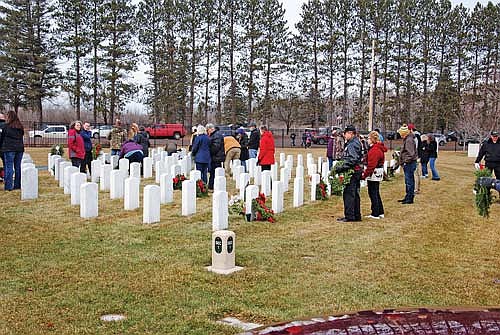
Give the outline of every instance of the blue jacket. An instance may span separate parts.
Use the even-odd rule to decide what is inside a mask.
[[[198,163],[210,163],[211,159],[210,150],[210,140],[207,134],[202,134],[197,136],[196,136],[192,149],[192,154],[195,158],[195,162]]]
[[[84,142],[84,147],[86,152],[92,151],[91,132],[84,129],[83,128],[80,132],[80,136],[83,138]]]

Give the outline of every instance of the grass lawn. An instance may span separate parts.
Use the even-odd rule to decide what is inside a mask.
[[[381,221],[364,219],[361,223],[338,224],[335,219],[343,214],[342,198],[335,197],[323,202],[309,203],[298,209],[292,209],[293,179],[285,196],[285,212],[277,216],[277,223],[245,222],[242,217],[230,216],[230,227],[236,234],[236,263],[246,269],[228,276],[216,275],[204,270],[211,262],[211,199],[198,199],[196,215],[186,218],[181,216],[180,191],[175,191],[175,205],[161,205],[161,224],[142,225],[142,210],[124,212],[122,200],[110,200],[108,192],[100,192],[99,218],[85,221],[79,217],[79,207],[70,205],[70,201],[46,170],[39,173],[39,200],[20,202],[20,191],[0,192],[0,334],[236,334],[242,331],[214,322],[228,315],[245,321],[265,324],[290,319],[364,309],[424,306],[493,306],[500,302],[500,285],[494,282],[500,275],[500,202],[492,204],[490,219],[479,218],[473,204],[473,161],[463,153],[442,152],[437,162],[442,181],[422,180],[422,191],[411,205],[401,205],[396,200],[404,197],[404,183],[402,174],[380,186],[387,218]],[[46,165],[48,149],[30,149],[30,153],[38,165]],[[110,323],[100,321],[100,315],[118,312],[127,316],[125,321]],[[368,215],[370,204],[366,189],[362,189],[362,214]],[[324,149],[313,149],[315,156],[326,154]],[[230,193],[234,194],[234,183],[228,182]],[[305,199],[309,199],[309,192],[306,187]],[[295,154],[302,150],[287,150]]]

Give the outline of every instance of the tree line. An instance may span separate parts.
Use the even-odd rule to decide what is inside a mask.
[[[283,4],[276,0],[5,0],[0,3],[0,104],[14,108],[30,108],[38,114],[39,122],[43,121],[43,103],[63,92],[68,95],[77,119],[83,109],[92,111],[95,121],[111,122],[131,99],[140,99],[147,107],[152,121],[181,122],[187,126],[212,119],[218,123],[242,123],[252,120],[282,122],[288,128],[295,124],[324,125],[353,123],[367,129],[372,46],[375,45],[374,110],[375,125],[383,129],[395,129],[401,122],[413,121],[421,130],[459,129],[467,133],[477,133],[499,127],[498,100],[499,96],[498,73],[500,38],[500,4],[476,5],[472,10],[460,5],[453,7],[449,0],[311,0],[303,4],[294,32],[288,29]],[[139,85],[131,76],[139,68],[146,68],[147,81]]]

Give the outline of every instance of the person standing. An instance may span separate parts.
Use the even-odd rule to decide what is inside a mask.
[[[194,159],[196,165],[196,169],[201,172],[201,178],[204,183],[208,184],[208,178],[207,174],[209,167],[211,159],[210,150],[210,140],[207,134],[206,128],[200,124],[196,130],[196,135],[192,147],[192,155]]]
[[[403,124],[401,128],[397,131],[403,139],[403,145],[400,156],[400,160],[403,167],[405,179],[405,183],[406,193],[404,199],[397,200],[403,204],[413,204],[414,200],[415,192],[415,173],[417,162],[418,155],[417,154],[417,147],[415,137],[413,133],[411,133],[406,124]]]
[[[230,162],[231,162],[236,159],[239,159],[241,154],[241,146],[240,144],[235,137],[231,136],[225,136],[224,138],[224,142],[225,160],[224,165],[226,177],[227,177],[231,176],[230,169]]]
[[[369,133],[367,140],[369,146],[367,156],[367,165],[365,170],[362,174],[362,179],[367,179],[368,192],[371,202],[371,214],[365,217],[369,218],[378,219],[384,218],[384,209],[379,189],[380,189],[380,183],[383,179],[383,169],[385,158],[385,154],[387,150],[382,141],[380,141],[379,134],[376,130]],[[376,170],[379,170],[377,175],[373,175]]]
[[[429,142],[428,146],[429,156],[429,162],[432,175],[432,180],[436,181],[440,181],[440,177],[436,168],[435,165],[438,154],[438,144],[436,140],[435,139],[434,135],[429,135],[428,138]]]
[[[85,156],[83,161],[80,167],[80,172],[85,173],[86,173],[88,168],[89,175],[90,173],[91,175],[91,163],[93,158],[92,155],[92,134],[90,124],[89,122],[84,122],[83,125],[83,129],[79,132],[82,137],[84,142]]]
[[[291,141],[291,145],[294,147],[296,146],[295,141],[296,139],[296,135],[293,131],[290,136]]]
[[[344,139],[343,139],[342,135],[338,129],[332,129],[331,135],[328,141],[327,148],[327,155],[329,162],[329,169],[331,169],[333,164],[333,161],[338,160],[342,156]]]
[[[344,137],[346,142],[342,156],[343,164],[341,165],[338,164],[333,167],[335,173],[339,173],[347,171],[351,169],[354,170],[349,183],[344,189],[343,193],[344,211],[344,217],[337,218],[337,221],[342,222],[348,222],[361,221],[360,196],[360,183],[362,172],[362,168],[361,164],[362,158],[362,149],[360,140],[356,135],[356,128],[349,124],[344,130]]]
[[[78,120],[71,123],[67,138],[68,154],[70,159],[73,166],[80,168],[85,158],[85,151],[84,140],[80,133],[81,133],[82,129],[82,122]]]
[[[248,124],[251,131],[248,145],[249,153],[249,158],[257,158],[257,153],[259,148],[260,140],[260,133],[258,129],[256,128],[256,124],[252,122],[252,123]]]
[[[258,165],[262,166],[262,171],[267,170],[271,170],[271,165],[275,163],[275,157],[274,159],[275,151],[275,145],[274,138],[272,132],[268,130],[267,126],[263,125],[260,128],[260,141],[259,146],[260,148],[258,156]]]
[[[244,166],[246,172],[246,161],[248,160],[249,156],[249,151],[248,147],[249,139],[244,129],[239,127],[236,131],[236,138],[240,144],[241,148],[240,159],[242,166]]]
[[[17,113],[11,109],[5,116],[5,124],[3,125],[0,137],[0,151],[3,155],[4,163],[4,189],[9,191],[21,188],[21,164],[24,151],[24,144],[23,140],[24,134],[24,128],[18,117]]]
[[[110,141],[111,155],[119,155],[121,151],[121,147],[124,142],[127,138],[127,131],[124,129],[122,129],[122,124],[120,120],[121,119],[116,119],[115,124],[112,129],[107,138]]]
[[[6,124],[5,119],[5,114],[0,112],[0,136],[2,131],[2,130]],[[0,158],[2,162],[2,169],[6,168],[5,167],[4,156],[0,148]],[[0,171],[0,181],[3,181],[3,173],[4,173],[1,169]]]
[[[423,151],[422,150],[422,145],[421,136],[420,132],[416,130],[415,125],[409,122],[408,127],[409,131],[414,135],[416,148],[417,158],[417,162],[415,170],[415,174],[414,178],[415,184],[414,190],[415,188],[415,194],[419,194],[420,192],[420,188],[421,182],[420,180],[422,175],[421,163],[421,159]]]
[[[209,178],[208,187],[209,190],[213,190],[214,185],[215,173],[216,168],[222,167],[222,163],[225,159],[224,146],[224,140],[222,134],[218,131],[220,130],[210,123],[206,127],[210,142],[210,150],[211,160],[209,170],[210,174]]]
[[[422,178],[425,178],[424,179],[428,177],[428,173],[429,153],[429,141],[428,143],[429,137],[426,135],[421,135],[421,144],[422,142],[421,151],[421,155],[420,160],[422,171]]]
[[[144,157],[148,157],[149,155],[149,149],[150,145],[149,136],[147,132],[145,131],[145,127],[143,126],[142,125],[139,129],[138,133],[134,136],[134,141],[138,144],[142,146],[143,156]]]
[[[484,157],[484,159],[486,168],[493,172],[494,172],[496,179],[500,179],[500,150],[499,131],[491,131],[490,138],[486,142],[482,144],[477,157],[475,161],[475,168],[478,169],[480,168],[480,163]]]

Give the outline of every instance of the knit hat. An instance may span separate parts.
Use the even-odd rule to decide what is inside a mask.
[[[411,132],[410,131],[408,127],[407,124],[403,124],[398,130],[398,132],[402,137],[407,135]]]

